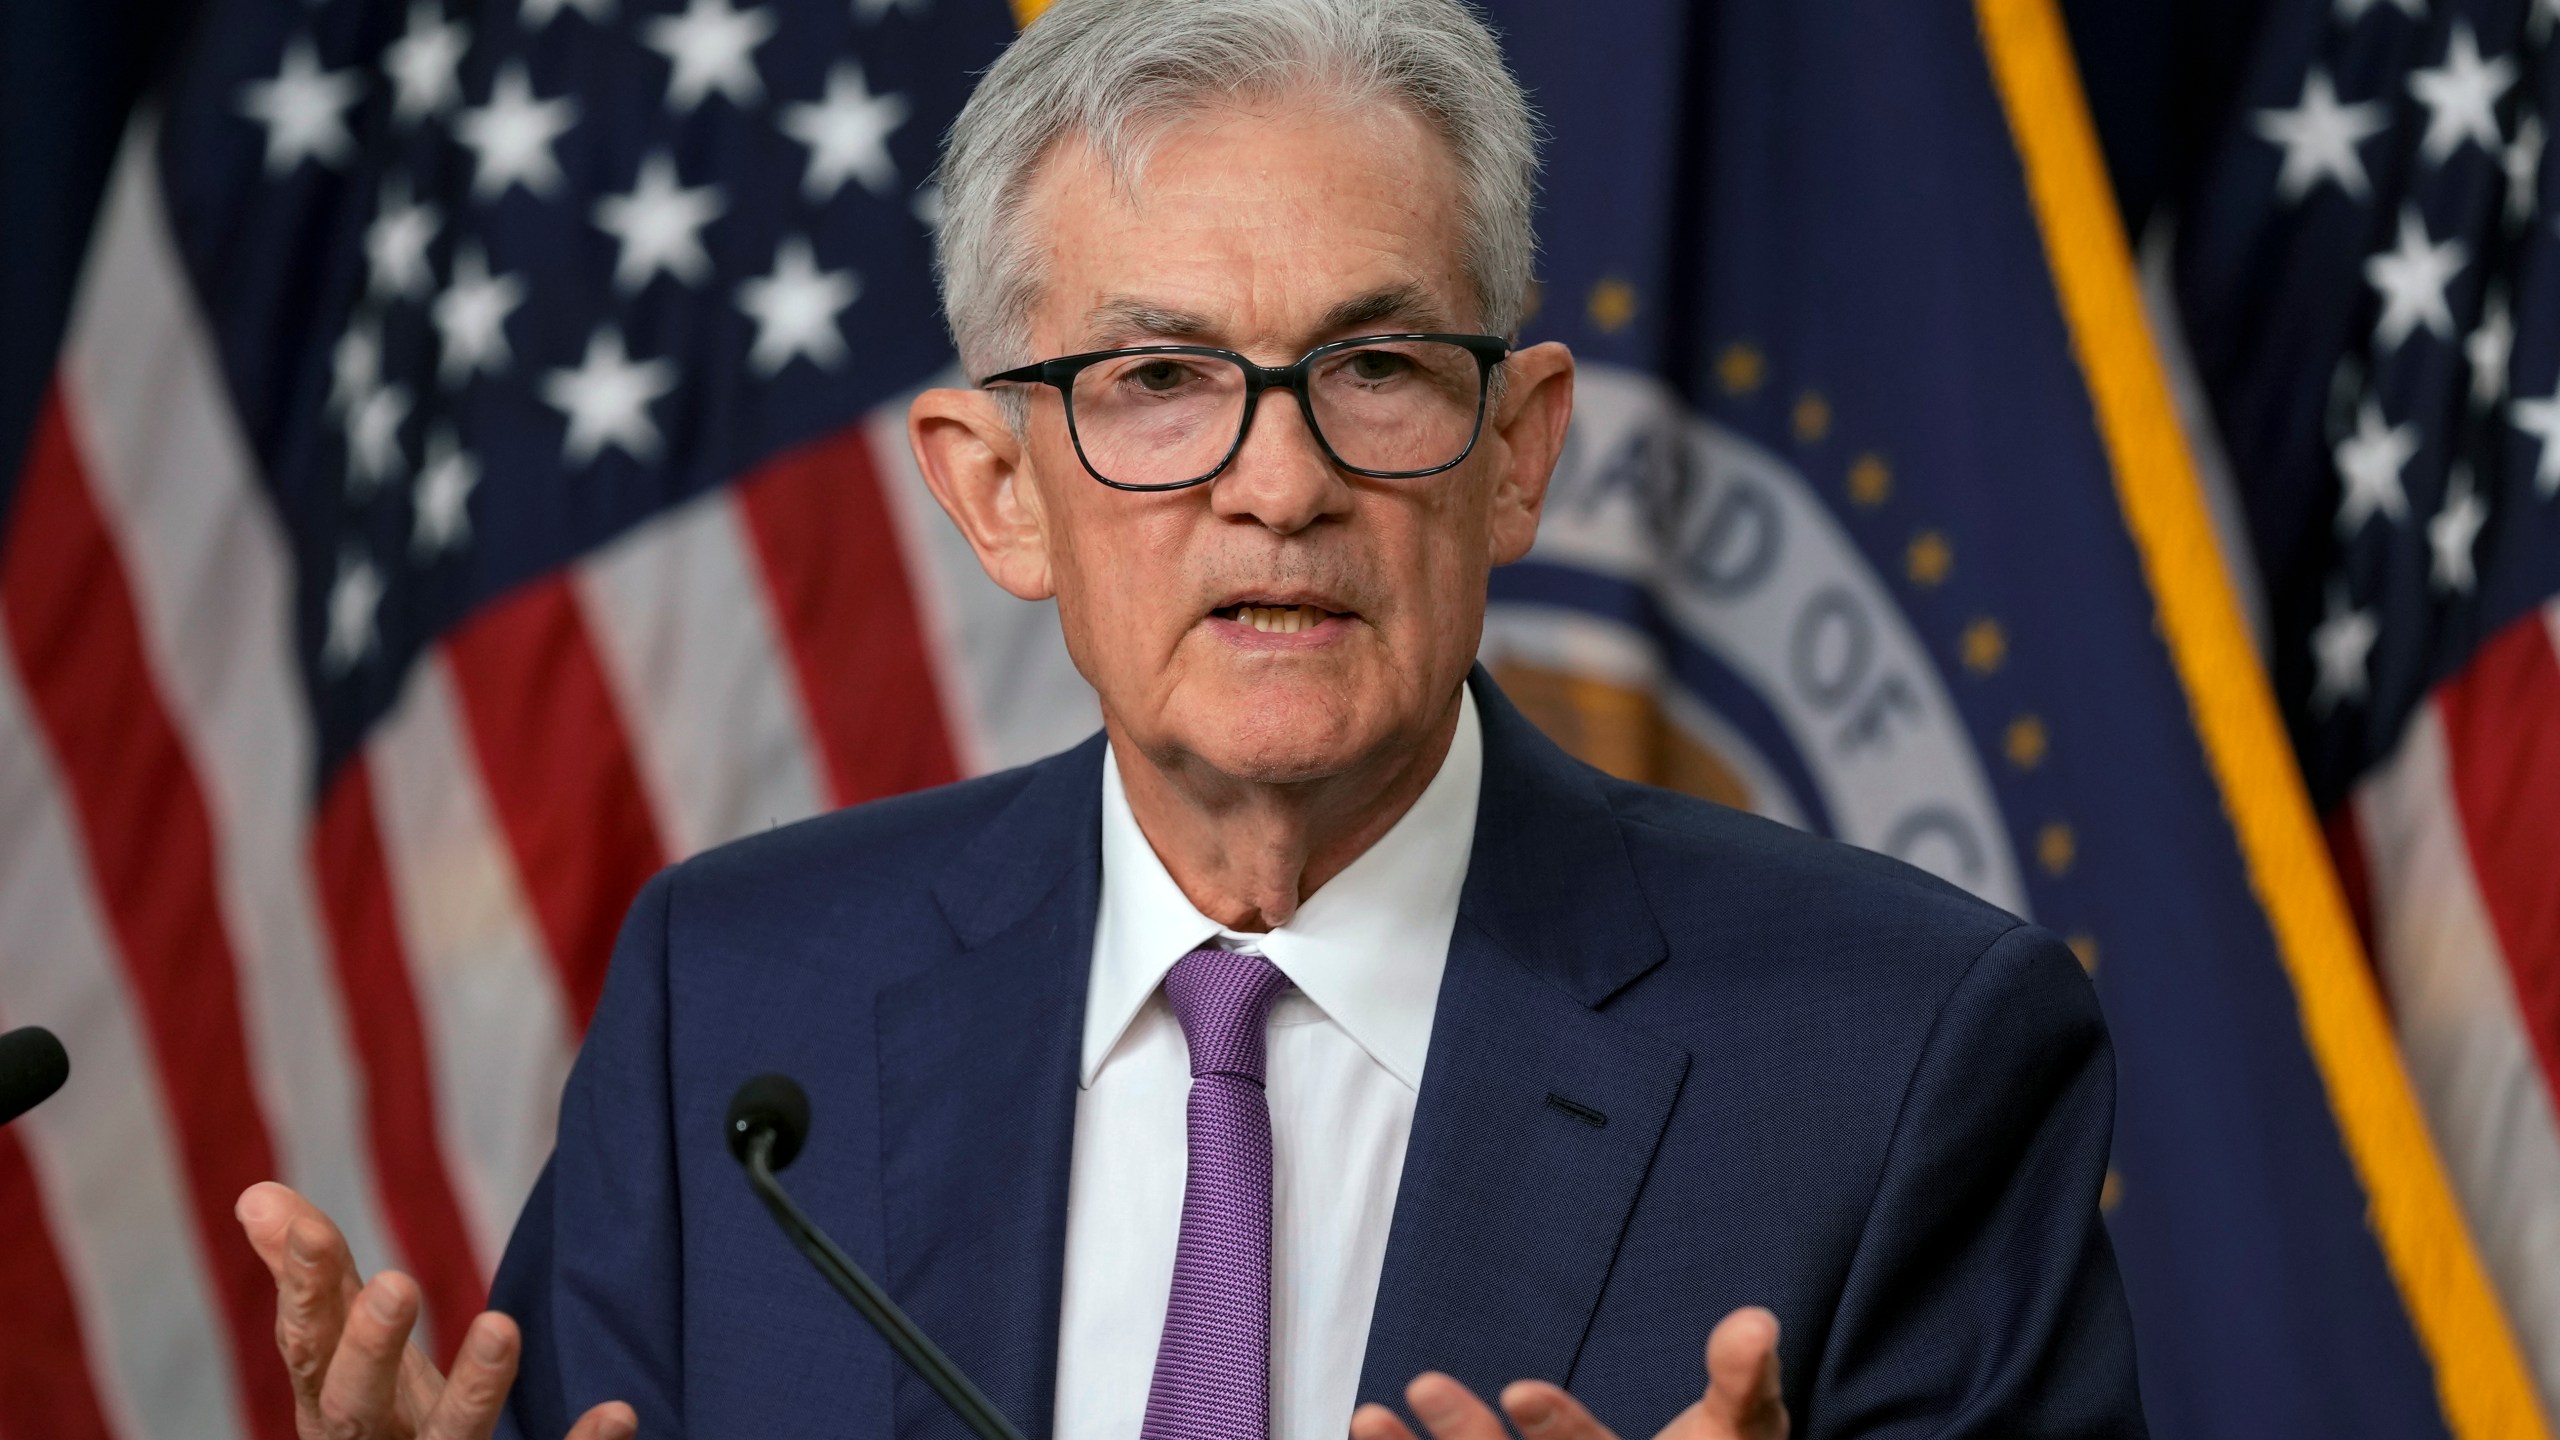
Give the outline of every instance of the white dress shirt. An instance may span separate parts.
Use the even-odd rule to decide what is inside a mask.
[[[1472,696],[1466,694],[1450,750],[1423,794],[1387,834],[1305,901],[1289,924],[1259,935],[1229,932],[1197,911],[1170,877],[1131,813],[1114,756],[1103,765],[1102,886],[1088,991],[1069,1193],[1054,1429],[1056,1440],[1136,1440],[1143,1418],[1173,1272],[1186,1167],[1187,1042],[1158,987],[1176,960],[1207,942],[1265,955],[1295,986],[1274,1004],[1267,1034],[1266,1088],[1274,1130],[1271,1440],[1342,1440],[1352,1410],[1447,951],[1471,848],[1481,777],[1481,736]]]

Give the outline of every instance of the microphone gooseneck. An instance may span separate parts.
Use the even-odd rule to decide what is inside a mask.
[[[774,1175],[795,1160],[808,1133],[810,1110],[805,1091],[787,1076],[767,1073],[749,1081],[733,1095],[724,1128],[727,1144],[744,1169],[749,1184],[796,1247],[910,1367],[931,1386],[980,1440],[1024,1440],[1020,1432],[841,1248],[796,1204]]]
[[[9,1123],[55,1093],[69,1076],[68,1055],[58,1038],[41,1026],[28,1026],[0,1035],[0,1126]]]

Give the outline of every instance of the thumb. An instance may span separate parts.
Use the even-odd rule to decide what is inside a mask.
[[[1783,1440],[1790,1428],[1781,1392],[1778,1356],[1779,1324],[1774,1314],[1762,1307],[1743,1307],[1724,1318],[1710,1335],[1705,1355],[1710,1386],[1699,1408],[1707,1436],[1731,1436],[1738,1440]]]

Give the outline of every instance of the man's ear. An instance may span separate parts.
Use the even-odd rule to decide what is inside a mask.
[[[1052,597],[1054,588],[1043,515],[1024,442],[1017,436],[994,397],[981,390],[943,388],[924,391],[911,404],[908,419],[909,442],[929,489],[968,541],[988,576],[1015,597],[1036,601]]]
[[[1499,567],[1524,557],[1534,540],[1554,467],[1560,458],[1571,416],[1574,359],[1563,343],[1544,342],[1514,353],[1505,363],[1508,373],[1505,393],[1489,425],[1497,445],[1495,486],[1488,534],[1491,563]]]

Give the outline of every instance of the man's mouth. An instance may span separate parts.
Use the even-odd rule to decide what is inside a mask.
[[[1275,605],[1242,603],[1219,608],[1211,612],[1214,617],[1247,625],[1262,633],[1291,634],[1309,630],[1340,614],[1311,604]]]

